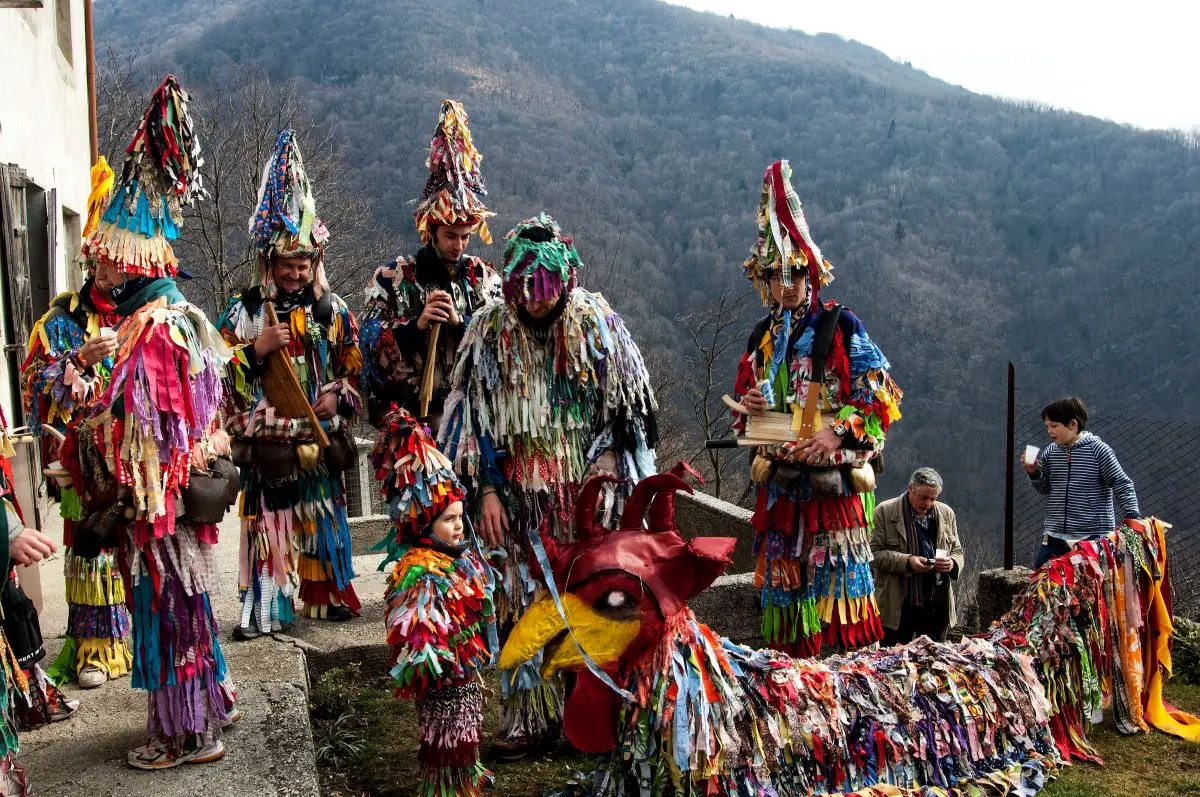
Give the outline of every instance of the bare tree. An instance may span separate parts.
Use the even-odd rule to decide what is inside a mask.
[[[110,44],[96,68],[96,84],[99,149],[112,168],[119,172],[124,159],[124,151],[139,123],[149,95],[139,47],[118,48]]]
[[[341,146],[330,125],[312,115],[295,80],[274,81],[260,71],[234,67],[196,92],[195,113],[204,136],[206,201],[196,204],[189,212],[180,249],[191,255],[198,283],[206,289],[205,304],[219,310],[230,295],[249,284],[258,258],[248,233],[248,221],[255,210],[263,167],[271,153],[279,130],[295,129],[313,185],[318,211],[331,233],[325,264],[331,287],[335,292],[356,291],[364,284],[368,270],[382,260],[383,247],[371,220],[372,208],[364,193],[350,181]]]
[[[353,295],[352,308],[371,269],[386,256],[385,244],[372,223],[372,208],[363,191],[351,182],[340,144],[330,124],[312,115],[296,80],[275,81],[260,71],[236,66],[223,71],[207,83],[188,87],[192,97],[192,111],[200,136],[204,164],[201,170],[208,196],[185,211],[183,234],[175,246],[182,265],[195,279],[182,286],[193,302],[218,313],[230,295],[249,285],[256,260],[247,225],[254,211],[263,167],[271,153],[279,130],[295,128],[321,216],[331,233],[325,264],[332,290]],[[126,145],[135,130],[148,96],[148,75],[139,63],[139,52],[110,50],[96,74],[102,149],[115,169],[120,170]]]
[[[692,423],[699,445],[691,459],[708,480],[711,493],[718,499],[731,483],[740,483],[739,475],[745,470],[744,458],[736,455],[722,455],[721,451],[703,449],[703,440],[727,437],[732,434],[732,417],[721,401],[722,387],[732,380],[732,365],[738,351],[748,302],[745,292],[726,288],[715,301],[700,306],[677,319],[691,345],[691,353],[684,357],[690,377],[683,389],[691,414]]]

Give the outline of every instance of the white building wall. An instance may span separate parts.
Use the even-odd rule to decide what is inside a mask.
[[[79,244],[64,224],[64,210],[85,217],[90,177],[90,146],[83,0],[45,0],[41,9],[0,9],[0,163],[15,164],[25,170],[29,179],[45,190],[57,189],[57,233],[55,245],[56,280],[50,294],[67,290]],[[56,17],[56,3],[69,3],[71,61],[60,50]],[[5,412],[10,419],[14,416],[7,391],[0,390]],[[0,384],[8,384],[8,365],[0,357]],[[7,286],[0,284],[0,291],[7,291]]]
[[[70,287],[79,245],[78,234],[85,215],[90,181],[90,138],[86,70],[87,62],[83,0],[44,0],[42,9],[0,8],[0,163],[17,165],[40,189],[56,191],[54,250],[49,255],[55,264],[51,296]],[[51,509],[39,487],[41,464],[32,435],[24,434],[15,438],[14,488],[24,509],[26,525],[42,525]],[[17,374],[12,373],[11,356],[0,356],[0,404],[11,424],[16,415],[10,387]],[[42,603],[39,566],[19,569],[23,588],[40,610]],[[60,44],[58,19],[59,3],[69,4],[69,60]],[[7,341],[4,325],[0,323],[0,345],[26,347],[27,340]],[[7,284],[0,279],[0,308],[6,307]],[[71,226],[64,222],[71,213],[81,217]],[[62,567],[58,561],[43,563],[52,567]],[[46,235],[44,230],[30,230],[30,234]],[[49,268],[45,261],[33,267]]]

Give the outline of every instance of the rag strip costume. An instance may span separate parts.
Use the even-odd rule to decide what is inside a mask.
[[[596,770],[575,780],[569,793],[578,797],[669,797],[682,794],[799,796],[849,793],[861,797],[1031,796],[1046,784],[1046,774],[1070,757],[1088,757],[1085,730],[1111,698],[1117,727],[1127,733],[1147,731],[1139,716],[1170,733],[1197,740],[1200,721],[1163,705],[1160,685],[1170,670],[1170,603],[1162,523],[1154,520],[1115,533],[1102,542],[1085,543],[1039,572],[989,636],[946,645],[924,638],[899,646],[811,660],[735,645],[698,621],[686,602],[700,593],[728,566],[733,538],[682,538],[675,527],[672,494],[686,486],[672,474],[659,474],[636,486],[615,532],[589,527],[590,484],[579,497],[580,542],[560,549],[551,565],[562,595],[536,602],[511,634],[499,659],[508,668],[539,654],[550,671],[575,671],[578,680],[564,715],[568,738],[581,750],[596,754]]]
[[[508,515],[508,542],[502,555],[497,611],[502,637],[545,590],[541,575],[548,550],[575,539],[572,509],[579,489],[589,472],[612,472],[629,483],[654,472],[655,401],[643,359],[627,328],[601,295],[574,287],[579,255],[551,217],[542,214],[520,224],[508,234],[504,258],[504,302],[485,306],[475,314],[459,350],[439,440],[459,471],[474,483],[479,505],[487,492],[496,492]],[[509,742],[542,740],[557,735],[563,693],[557,680],[546,682],[538,675],[539,660],[501,673],[501,734]],[[550,313],[537,319],[523,305],[528,302],[557,300]],[[605,510],[609,516],[622,495],[609,490]]]
[[[249,637],[286,627],[294,618],[294,581],[300,579],[299,595],[312,618],[343,619],[358,615],[361,607],[352,583],[354,575],[343,471],[353,464],[351,424],[361,407],[356,381],[362,365],[356,320],[343,300],[328,289],[322,254],[330,235],[317,215],[313,194],[292,129],[279,133],[273,155],[265,166],[256,214],[250,219],[250,232],[260,256],[255,285],[229,301],[217,326],[236,354],[230,370],[226,428],[245,452],[242,464],[240,575],[242,610],[239,637]],[[310,405],[329,392],[337,396],[337,414],[320,425],[347,461],[320,449],[309,417],[290,417],[277,410],[266,395],[267,362],[256,359],[253,344],[266,326],[268,302],[273,305],[279,321],[290,326],[290,342],[284,350]],[[281,290],[272,279],[272,258],[311,257],[311,283],[293,294]]]
[[[29,698],[31,687],[27,675],[18,660],[18,656],[9,642],[6,623],[0,629],[0,797],[25,797],[29,792],[28,775],[24,767],[16,762],[18,750],[18,713]],[[12,490],[13,481],[10,459],[15,453],[8,432],[7,420],[0,411],[0,502],[3,506],[5,527],[0,537],[0,566],[5,579],[0,588],[5,594],[5,609],[9,602],[7,593],[13,589],[15,572],[9,553],[10,541],[25,528],[16,497]]]
[[[79,356],[84,343],[100,335],[102,329],[114,330],[121,323],[111,296],[96,286],[93,276],[95,262],[87,262],[89,276],[78,293],[61,293],[33,328],[22,372],[24,410],[34,434],[42,440],[42,462],[53,463],[59,459],[54,435],[42,433],[47,426],[61,434],[85,416],[108,382],[112,366],[111,357],[87,367]],[[101,672],[109,680],[129,674],[133,658],[128,641],[130,625],[124,586],[113,548],[102,548],[94,536],[75,545],[75,527],[83,518],[83,506],[68,479],[49,481],[50,493],[59,500],[64,530],[63,553],[68,621],[66,644],[49,674],[58,683],[76,679],[84,670]],[[91,236],[99,222],[99,213],[113,186],[115,176],[102,156],[93,167],[89,219],[83,233],[85,239]]]
[[[376,427],[391,404],[396,403],[415,415],[419,414],[419,392],[433,329],[420,330],[417,325],[431,290],[448,292],[461,321],[459,325],[443,323],[438,335],[430,414],[439,417],[447,395],[454,355],[473,314],[485,303],[500,300],[500,281],[492,267],[477,257],[463,255],[454,265],[448,265],[437,250],[435,236],[437,226],[472,225],[486,244],[492,242],[486,219],[493,215],[482,202],[486,193],[479,167],[482,157],[473,144],[462,104],[444,99],[426,165],[430,173],[414,218],[423,245],[414,256],[399,257],[392,263],[377,269],[368,286],[360,339],[364,362],[362,385],[372,422]]]
[[[456,546],[435,537],[432,525],[450,506],[464,499],[465,493],[454,474],[450,461],[439,452],[427,432],[406,411],[395,409],[386,416],[371,458],[394,529],[376,548],[389,552],[380,570],[395,562],[387,586],[387,637],[391,652],[391,672],[397,697],[416,699],[422,783],[417,793],[425,797],[478,797],[492,777],[479,760],[479,748],[483,719],[482,671],[498,648],[493,616],[491,575],[473,536]]]
[[[767,167],[758,214],[759,237],[742,271],[758,288],[771,312],[754,328],[738,368],[734,391],[739,401],[751,388],[759,388],[774,411],[792,417],[792,431],[799,430],[806,407],[816,402],[815,429],[830,427],[841,437],[841,447],[815,466],[793,458],[794,444],[761,447],[751,470],[757,493],[752,521],[757,562],[755,584],[761,591],[764,638],[769,646],[796,655],[815,656],[823,643],[838,649],[851,649],[879,641],[883,633],[874,596],[868,528],[874,507],[872,460],[881,452],[889,425],[898,418],[902,393],[888,374],[889,363],[853,312],[818,298],[821,286],[832,281],[832,270],[811,238],[798,197],[792,188],[787,160]],[[806,293],[798,309],[788,310],[770,300],[770,279],[776,272],[785,287],[801,279]],[[814,356],[820,337],[826,342],[822,373],[814,373]],[[746,433],[746,416],[737,413],[734,424],[740,436]]]
[[[1200,719],[1173,709],[1162,698],[1163,683],[1171,674],[1172,604],[1165,533],[1169,525],[1153,518],[1124,521],[1120,528],[1104,537],[1076,543],[1069,553],[1051,560],[1035,573],[1031,583],[1014,602],[1013,608],[990,631],[991,640],[1030,655],[1050,702],[1050,722],[1055,742],[1063,758],[1103,763],[1087,740],[1087,733],[1110,707],[1118,730],[1125,734],[1147,732],[1150,726],[1193,742],[1200,742]]]
[[[209,593],[218,585],[212,550],[217,542],[217,523],[193,520],[190,499],[196,467],[205,468],[221,445],[213,436],[223,395],[221,375],[230,353],[202,310],[186,302],[172,278],[179,268],[170,243],[179,236],[182,206],[202,196],[200,147],[188,111],[188,96],[171,75],[157,88],[129,147],[120,177],[95,231],[84,244],[84,257],[116,266],[127,280],[113,291],[121,324],[110,380],[82,423],[72,428],[61,455],[87,514],[84,524],[100,537],[119,539],[119,557],[132,611],[133,687],[148,690],[147,742],[127,755],[128,764],[146,770],[216,760],[225,754],[219,735],[233,712],[234,691],[219,644]],[[91,389],[100,390],[98,375]]]

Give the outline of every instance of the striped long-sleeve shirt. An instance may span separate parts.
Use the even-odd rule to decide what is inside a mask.
[[[1085,432],[1068,448],[1053,442],[1040,452],[1038,458],[1038,472],[1029,476],[1034,489],[1046,496],[1044,533],[1072,542],[1094,535],[1110,533],[1116,526],[1113,509],[1114,495],[1124,518],[1138,518],[1140,513],[1133,481],[1124,471],[1111,447],[1090,432]]]

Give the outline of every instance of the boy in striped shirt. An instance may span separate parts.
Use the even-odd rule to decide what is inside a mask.
[[[1067,397],[1054,402],[1043,409],[1042,416],[1052,443],[1042,450],[1034,463],[1022,462],[1034,489],[1046,496],[1046,513],[1043,538],[1035,559],[1035,569],[1050,559],[1066,553],[1074,543],[1108,534],[1116,528],[1113,507],[1114,495],[1125,520],[1137,519],[1140,513],[1133,481],[1124,471],[1112,449],[1099,438],[1085,430],[1088,418],[1086,406],[1078,397]]]

